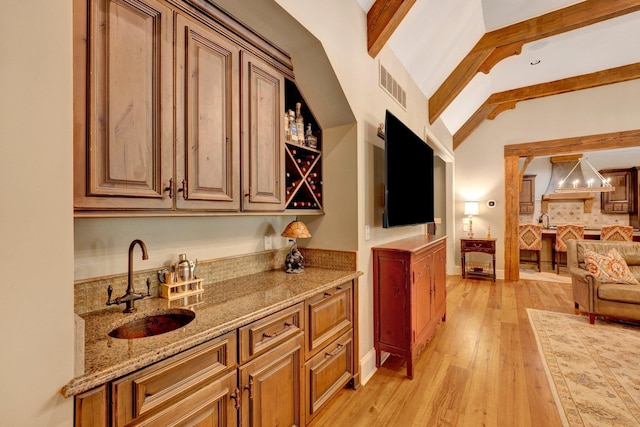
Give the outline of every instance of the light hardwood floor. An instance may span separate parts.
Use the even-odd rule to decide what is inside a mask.
[[[525,308],[534,308],[574,314],[571,284],[528,280],[513,282],[463,279],[459,276],[449,276],[447,282],[447,320],[439,325],[434,338],[417,361],[413,380],[407,379],[405,365],[398,357],[391,356],[367,383],[357,391],[344,389],[311,425],[315,427],[368,426],[484,426],[525,427],[529,426],[554,427],[561,424]]]

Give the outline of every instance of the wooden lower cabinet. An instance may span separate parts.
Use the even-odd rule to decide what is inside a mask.
[[[301,410],[302,384],[302,372],[304,352],[304,337],[301,333],[265,354],[256,358],[240,367],[240,387],[242,391],[242,404],[240,426],[263,427],[279,426],[284,427],[304,425],[304,416]]]
[[[223,426],[280,427],[303,426],[310,422],[335,394],[348,383],[354,388],[359,387],[357,316],[357,280],[352,280],[314,295],[302,302],[255,321],[236,330],[75,397],[75,426],[93,426]]]
[[[237,339],[234,331],[151,366],[135,372],[111,383],[111,398],[113,409],[113,427],[133,425],[162,425],[160,420],[167,425],[172,425],[170,421],[192,415],[194,401],[209,405],[221,405],[224,411],[233,409],[230,396],[235,388],[236,381],[232,383],[227,374],[234,373],[237,365]],[[236,419],[235,409],[232,414],[223,416]]]
[[[74,415],[76,426],[104,426],[109,425],[109,407],[108,390],[107,385],[103,385],[96,388],[75,396]]]
[[[376,352],[376,365],[380,367],[382,351],[405,357],[407,365],[407,377],[413,378],[413,363],[432,337],[439,322],[446,319],[446,240],[419,236],[396,241],[380,246],[372,248],[374,259],[374,341]]]
[[[223,377],[204,384],[196,391],[187,398],[183,399],[152,416],[144,419],[139,422],[135,421],[129,426],[162,427],[174,426],[231,427],[237,425],[237,411],[235,405],[235,399],[230,398],[236,390],[237,378],[237,371],[232,371]]]
[[[352,332],[349,331],[338,339],[327,346],[324,350],[308,360],[305,366],[305,395],[306,422],[309,423],[340,389],[344,388],[355,376],[354,342]]]

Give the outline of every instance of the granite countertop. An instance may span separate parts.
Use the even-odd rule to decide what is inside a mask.
[[[183,305],[182,300],[169,301],[161,298],[149,298],[136,301],[137,313],[123,314],[124,305],[112,306],[107,309],[81,315],[85,323],[85,373],[73,379],[62,388],[61,393],[64,397],[70,397],[91,389],[188,349],[268,315],[302,301],[306,298],[360,276],[361,272],[308,267],[302,274],[287,274],[279,269],[204,285],[204,292],[199,303],[188,307],[196,313],[195,319],[185,326],[174,331],[155,336],[135,339],[121,339],[108,337],[108,332],[124,323],[152,314],[158,314]]]

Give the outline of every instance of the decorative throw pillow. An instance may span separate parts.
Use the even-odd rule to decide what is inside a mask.
[[[624,259],[616,249],[610,249],[606,255],[602,255],[590,250],[585,250],[584,259],[587,270],[591,273],[602,283],[612,283],[633,284],[640,285],[640,283],[633,275]]]

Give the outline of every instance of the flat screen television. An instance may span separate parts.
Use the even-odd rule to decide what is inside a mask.
[[[434,172],[433,149],[395,116],[387,110],[385,120],[385,152],[384,156],[385,170],[385,181],[383,223],[383,228],[387,228],[422,224],[434,222]]]

